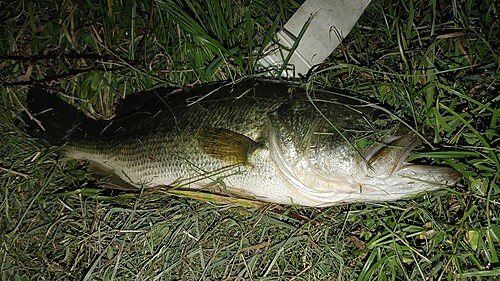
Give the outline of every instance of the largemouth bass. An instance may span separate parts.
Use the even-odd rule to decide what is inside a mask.
[[[39,88],[31,88],[28,97],[28,108],[38,122],[28,122],[29,131],[34,136],[42,138],[53,145],[61,145],[64,155],[69,158],[86,160],[111,176],[116,187],[127,189],[166,187],[202,191],[273,203],[323,207],[341,203],[396,200],[422,192],[455,185],[461,177],[453,168],[405,163],[406,158],[417,143],[417,137],[399,121],[373,103],[325,91],[308,92],[297,86],[274,81],[249,79],[238,83],[225,82],[195,87],[184,90],[160,89],[128,96],[118,108],[114,119],[97,121],[83,116],[77,109]]]

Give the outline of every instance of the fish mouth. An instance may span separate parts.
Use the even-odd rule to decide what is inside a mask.
[[[374,177],[394,184],[386,189],[391,194],[409,193],[416,193],[424,191],[432,191],[440,188],[453,186],[461,180],[461,175],[452,167],[424,165],[405,162],[413,149],[417,146],[418,142],[417,136],[412,132],[407,132],[397,137],[389,137],[380,144],[374,146],[371,150],[367,152],[367,156],[365,159],[365,169],[369,177]]]

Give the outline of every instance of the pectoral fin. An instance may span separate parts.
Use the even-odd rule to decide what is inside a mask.
[[[244,135],[226,129],[218,128],[203,128],[198,131],[197,136],[198,143],[202,151],[212,157],[231,164],[248,164],[248,156],[260,145]]]

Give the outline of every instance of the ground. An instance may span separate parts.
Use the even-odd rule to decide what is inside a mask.
[[[2,280],[109,280],[113,279],[162,280],[390,280],[490,278],[500,275],[499,250],[499,157],[500,5],[494,0],[403,1],[381,0],[372,2],[350,34],[328,60],[309,76],[301,78],[305,86],[336,88],[373,98],[394,107],[396,114],[407,117],[416,130],[425,134],[429,143],[421,146],[410,156],[413,161],[452,166],[464,176],[459,186],[399,201],[377,204],[349,204],[320,209],[276,206],[254,208],[178,197],[162,193],[144,194],[114,194],[98,189],[83,163],[60,159],[57,147],[46,148],[25,134],[20,121],[28,86],[38,84],[64,94],[67,100],[95,118],[110,118],[117,100],[130,93],[162,86],[179,87],[262,74],[256,63],[264,46],[300,5],[299,1],[195,1],[141,0],[67,1],[15,1],[0,3],[0,84],[0,202],[1,224],[0,231]]]

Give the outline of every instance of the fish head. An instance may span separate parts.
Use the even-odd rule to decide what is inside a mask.
[[[404,162],[417,145],[418,141],[417,136],[412,132],[405,130],[398,130],[395,135],[387,136],[380,141],[369,148],[360,162],[360,166],[364,172],[364,177],[360,183],[366,188],[365,191],[382,198],[384,193],[389,197],[395,200],[426,191],[432,191],[446,187],[452,187],[460,181],[461,175],[454,169],[450,167],[425,165]],[[367,198],[371,198],[370,194]]]
[[[395,200],[426,191],[436,190],[445,186],[452,186],[460,180],[460,176],[454,169],[447,167],[439,167],[406,163],[405,160],[418,143],[415,134],[399,129],[397,125],[377,116],[372,108],[362,105],[341,103],[322,100],[310,101],[312,100],[299,99],[288,101],[275,111],[269,114],[269,155],[282,176],[294,191],[315,201],[318,206],[323,206],[346,202],[375,201]]]

